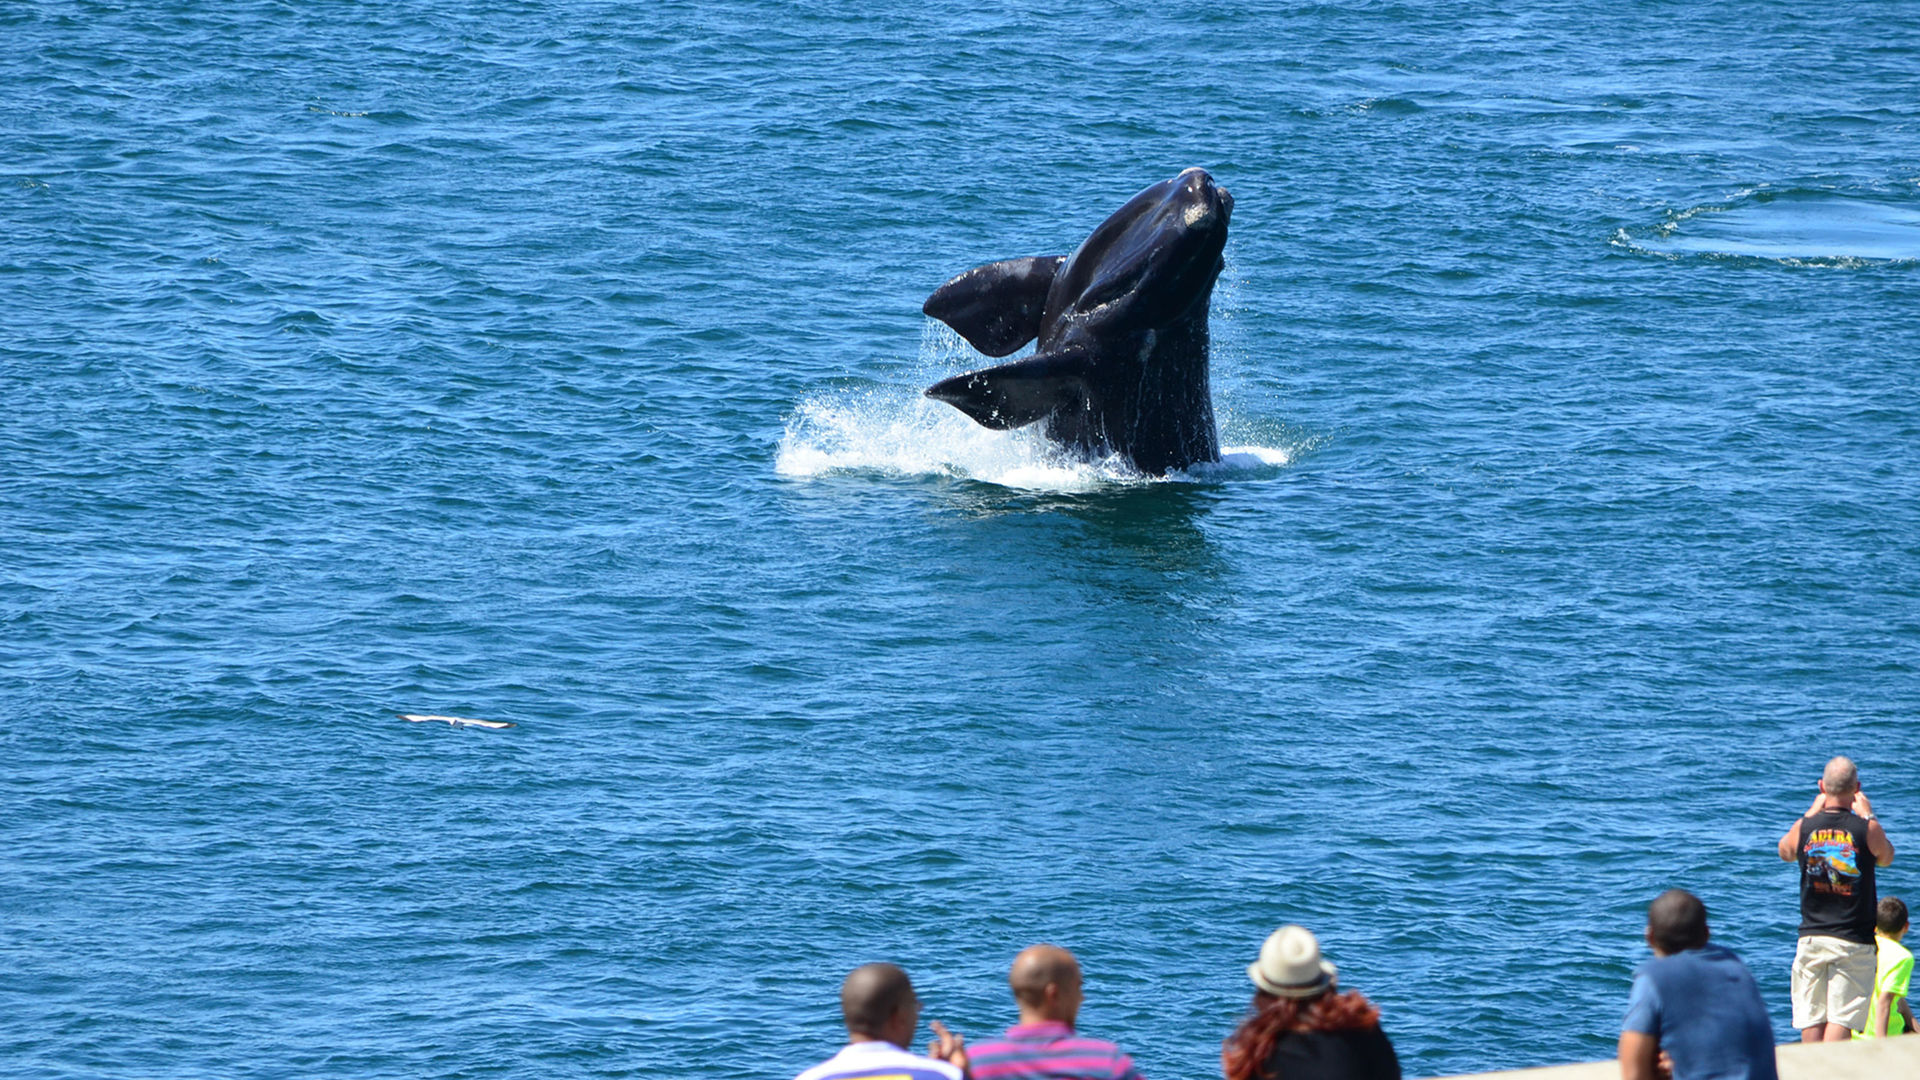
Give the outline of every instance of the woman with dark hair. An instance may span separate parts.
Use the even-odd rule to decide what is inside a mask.
[[[1269,936],[1248,973],[1256,987],[1251,1013],[1223,1044],[1222,1063],[1225,1080],[1400,1080],[1401,1072],[1396,1055],[1380,1027],[1378,1010],[1359,992],[1339,993],[1336,968],[1322,958],[1316,937],[1300,926],[1285,926]]]

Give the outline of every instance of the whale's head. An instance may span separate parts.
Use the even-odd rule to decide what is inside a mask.
[[[1233,196],[1203,169],[1190,168],[1139,193],[1094,230],[1059,269],[1047,307],[1060,318],[1074,323],[1127,324],[1151,328],[1190,314],[1196,304],[1205,305],[1220,270],[1233,206]]]

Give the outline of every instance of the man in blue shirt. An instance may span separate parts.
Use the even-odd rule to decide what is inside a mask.
[[[1636,971],[1617,1052],[1624,1080],[1657,1080],[1663,1057],[1670,1063],[1672,1080],[1778,1080],[1770,1021],[1755,981],[1745,964],[1732,951],[1708,943],[1707,911],[1699,898],[1676,888],[1661,895],[1649,907],[1646,938],[1656,957]]]

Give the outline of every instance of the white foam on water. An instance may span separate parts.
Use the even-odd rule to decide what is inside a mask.
[[[1188,472],[1214,472],[1223,473],[1256,472],[1261,470],[1282,468],[1292,463],[1295,456],[1295,449],[1280,447],[1243,446],[1223,446],[1221,462],[1193,466]]]
[[[1672,258],[1695,256],[1756,258],[1787,264],[1847,267],[1920,260],[1920,207],[1907,201],[1819,190],[1761,188],[1737,190],[1726,202],[1672,211],[1651,237],[1638,237],[1621,228],[1611,242],[1629,250]]]
[[[1031,346],[1000,360],[986,361],[952,329],[929,317],[925,320],[917,358],[890,371],[912,385],[878,385],[818,393],[801,402],[789,416],[774,459],[777,474],[792,478],[861,473],[906,477],[940,477],[973,480],[1021,490],[1070,493],[1152,483],[1216,483],[1224,480],[1267,477],[1292,463],[1303,446],[1223,446],[1222,459],[1159,478],[1143,475],[1122,456],[1086,461],[1045,439],[1038,424],[1007,432],[985,429],[951,406],[925,397],[921,388],[959,371],[989,363],[1004,363],[1030,353]],[[1216,306],[1240,284],[1239,279],[1224,273],[1216,290]],[[1221,421],[1228,430],[1237,428],[1230,415],[1220,411]],[[1267,433],[1257,427],[1248,433],[1258,439]]]
[[[1269,473],[1293,462],[1294,451],[1283,447],[1237,446],[1224,448],[1221,462],[1200,464],[1162,479],[1144,476],[1122,457],[1082,461],[1047,441],[1036,426],[1012,431],[996,431],[981,427],[955,409],[901,386],[822,394],[801,403],[789,418],[775,457],[776,473],[793,479],[862,472],[886,475],[964,478],[1022,490],[1084,492],[1111,486],[1163,482],[1212,482]]]
[[[1058,453],[1034,430],[996,431],[981,427],[946,404],[933,401],[908,388],[881,388],[817,396],[800,404],[788,421],[776,457],[776,472],[790,478],[864,472],[901,476],[938,476],[973,479],[1023,489],[1083,492],[1128,477],[1132,469],[1116,470],[1101,462],[1078,462]]]

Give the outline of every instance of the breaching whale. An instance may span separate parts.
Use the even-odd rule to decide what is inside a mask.
[[[1212,288],[1221,270],[1233,199],[1204,169],[1192,168],[1143,190],[1098,226],[1072,254],[1008,259],[963,272],[937,289],[922,307],[988,356],[1004,358],[1037,338],[1035,354],[1017,361],[964,373],[932,385],[925,395],[953,405],[986,428],[1009,429],[1040,422],[1049,439],[1090,457],[1124,454],[1138,470],[1153,476],[1221,458],[1209,386],[1207,315]]]

